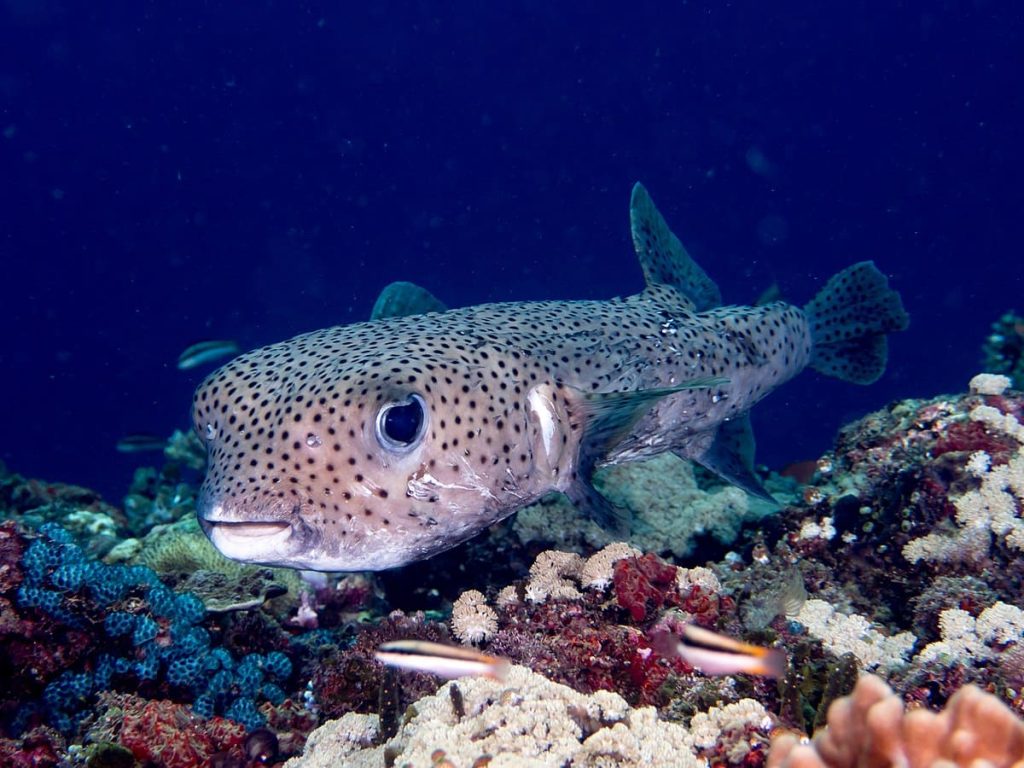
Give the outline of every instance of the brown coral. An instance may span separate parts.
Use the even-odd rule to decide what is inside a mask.
[[[852,694],[835,701],[828,710],[828,728],[817,734],[811,744],[802,744],[797,736],[788,734],[775,738],[766,768],[881,768],[891,766],[922,768],[926,766],[992,766],[1024,768],[1024,723],[997,698],[974,686],[965,686],[952,697],[943,711],[937,713],[922,709],[906,713],[901,699],[878,677],[869,674],[859,680]]]

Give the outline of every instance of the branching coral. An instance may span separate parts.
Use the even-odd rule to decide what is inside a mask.
[[[974,686],[964,687],[951,698],[943,712],[937,713],[922,709],[905,712],[903,702],[880,678],[871,675],[860,678],[851,695],[837,700],[829,708],[827,729],[817,734],[810,745],[790,733],[773,740],[767,768],[886,768],[892,766],[923,768],[934,766],[1024,766],[1024,722],[995,697]]]
[[[865,669],[872,669],[879,666],[892,666],[904,663],[917,640],[911,632],[903,632],[891,637],[881,633],[864,617],[856,614],[846,615],[827,602],[819,599],[809,599],[803,603],[794,618],[806,627],[809,633],[818,639],[837,656],[847,653],[853,653]]]
[[[1018,607],[1001,602],[997,602],[981,612],[976,618],[960,608],[952,608],[942,611],[939,622],[942,639],[926,646],[915,659],[920,662],[936,661],[950,663],[962,663],[966,661],[984,661],[998,655],[992,646],[998,646],[1001,652],[1007,644],[1018,644],[1024,634],[1024,612]]]
[[[996,433],[1017,443],[1017,451],[1004,463],[997,464],[988,452],[974,450],[967,459],[966,470],[980,481],[979,487],[961,494],[953,500],[957,528],[951,531],[931,533],[908,542],[903,549],[904,556],[913,564],[922,561],[953,562],[978,562],[988,554],[993,534],[1002,539],[1013,549],[1024,550],[1024,524],[1020,510],[1024,502],[1024,427],[1013,415],[988,405],[979,405],[970,411],[971,422],[989,433]]]
[[[492,637],[497,630],[498,614],[486,604],[486,599],[483,594],[476,590],[467,590],[453,603],[452,622],[453,634],[462,642],[468,644],[480,643]]]
[[[397,735],[383,746],[366,747],[377,725],[372,717],[351,715],[327,724],[311,736],[305,755],[288,762],[289,768],[317,768],[321,766],[379,766],[390,758],[394,765],[523,766],[643,766],[647,768],[697,768],[705,763],[697,758],[693,736],[682,726],[660,720],[653,708],[631,708],[621,696],[604,690],[585,695],[516,665],[505,683],[482,679],[469,679],[448,683],[434,695],[417,701]],[[726,726],[718,718],[704,740],[713,746],[717,732]]]

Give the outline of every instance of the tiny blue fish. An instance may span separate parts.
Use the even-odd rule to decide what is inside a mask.
[[[208,340],[199,342],[190,346],[182,352],[177,361],[177,369],[182,370],[187,370],[219,360],[225,357],[238,355],[240,348],[236,342],[228,340]]]
[[[150,434],[131,434],[123,437],[118,440],[116,444],[116,451],[124,453],[134,453],[163,451],[167,444],[167,440]]]

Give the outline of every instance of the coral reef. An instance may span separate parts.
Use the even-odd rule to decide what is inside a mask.
[[[232,759],[241,766],[243,742],[246,736],[245,727],[221,717],[202,718],[195,715],[189,707],[164,700],[147,700],[128,694],[103,693],[98,698],[98,715],[88,733],[89,740],[95,745],[118,745],[128,750],[133,758],[146,764],[153,764],[168,768],[191,768],[202,765],[210,765],[215,755],[222,760]],[[96,747],[88,751],[95,753]]]
[[[288,761],[287,768],[316,768],[343,764],[354,768],[385,765],[406,766],[537,766],[649,766],[653,768],[697,768],[706,764],[706,757],[729,751],[737,764],[752,750],[759,751],[765,746],[773,721],[761,706],[750,699],[694,717],[691,729],[661,720],[653,708],[631,708],[620,695],[602,690],[587,695],[516,665],[505,682],[476,679],[451,682],[411,707],[396,735],[375,747],[379,723],[374,716],[351,714],[328,723],[311,735],[305,756]]]
[[[906,712],[902,700],[878,677],[870,675],[860,678],[851,695],[833,702],[828,714],[828,729],[817,734],[812,744],[802,744],[798,736],[786,734],[773,740],[766,768],[883,768],[887,766],[906,766],[910,768],[927,768],[931,766],[1011,766],[1018,768],[1024,764],[1024,722],[995,697],[974,686],[965,686],[952,696],[943,711],[936,713],[922,709]]]
[[[809,734],[836,713],[867,709],[898,720],[969,729],[968,713],[978,708],[994,717],[1024,711],[1024,405],[1008,376],[988,374],[973,378],[968,393],[896,402],[843,428],[831,452],[795,473],[804,480],[768,478],[784,505],[773,514],[674,458],[600,470],[603,493],[635,514],[632,538],[617,542],[553,498],[449,553],[391,574],[312,575],[242,565],[223,559],[209,544],[194,521],[196,448],[184,435],[171,442],[163,469],[139,470],[124,513],[85,489],[0,474],[0,679],[0,763],[8,765],[270,764],[301,753],[309,732],[323,726],[293,765],[316,766],[342,754],[346,763],[441,766],[686,764],[761,768],[772,727]],[[460,680],[441,687],[437,676],[383,668],[373,657],[377,646],[393,639],[468,643],[518,664],[509,682]],[[677,638],[687,622],[788,653],[791,671],[779,682],[744,675],[704,676],[677,655]],[[825,761],[871,744],[840,742],[842,726],[810,747],[781,743],[772,764]],[[870,670],[885,676],[891,691],[868,681],[848,700],[858,678]]]
[[[58,523],[72,534],[90,556],[101,557],[120,541],[118,536],[127,527],[127,518],[119,509],[107,503],[95,492],[87,488],[56,482],[47,482],[26,478],[8,471],[0,463],[0,507],[4,519],[16,521],[34,529],[48,522]]]
[[[422,613],[409,616],[396,610],[376,625],[365,627],[350,646],[339,648],[332,643],[310,673],[309,697],[323,717],[338,717],[349,712],[377,712],[382,710],[382,692],[393,696],[387,704],[388,716],[396,716],[419,697],[433,692],[437,687],[437,679],[430,675],[408,672],[397,673],[396,679],[391,679],[392,674],[373,658],[378,645],[397,639],[419,639],[434,642],[450,642],[447,627],[439,622],[428,620]]]
[[[776,618],[770,626],[793,656],[803,682],[784,684],[785,717],[802,728],[820,719],[832,693],[826,693],[830,676],[842,669],[844,654],[851,652],[858,668],[886,670],[895,689],[909,700],[939,708],[964,682],[974,682],[1013,702],[1021,686],[1011,680],[1014,666],[998,662],[1015,652],[1022,639],[1010,609],[990,611],[996,605],[1020,606],[1024,565],[1019,556],[1017,533],[1021,524],[1020,468],[1024,466],[1021,420],[1024,399],[996,377],[979,377],[967,394],[895,403],[842,429],[834,450],[823,458],[801,501],[768,520],[742,547],[748,558],[718,572],[727,593],[737,596],[743,618],[747,602],[770,592],[778,573],[794,569],[811,599],[785,609],[786,620]],[[981,638],[966,629],[980,620],[984,634]]]
[[[0,711],[10,718],[9,729],[16,733],[43,720],[65,734],[74,734],[100,694],[126,685],[189,702],[196,713],[208,717],[218,712],[253,730],[266,720],[256,707],[261,700],[277,705],[287,698],[284,689],[292,673],[292,660],[280,651],[250,652],[239,658],[224,647],[214,647],[205,606],[194,594],[169,590],[150,569],[140,566],[107,565],[87,557],[64,529],[46,522],[31,542],[21,539],[12,522],[3,523],[2,538],[7,590],[3,594],[6,693]]]

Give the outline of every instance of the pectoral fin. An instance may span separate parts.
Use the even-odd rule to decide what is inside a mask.
[[[605,454],[626,437],[633,426],[659,400],[686,390],[719,387],[728,383],[727,379],[720,377],[704,377],[687,381],[672,387],[601,393],[589,393],[576,390],[575,405],[583,415],[583,430],[582,451],[599,455]]]
[[[570,389],[570,408],[576,416],[575,428],[582,431],[575,479],[565,492],[573,503],[603,526],[618,535],[626,535],[629,530],[629,511],[615,506],[592,487],[591,478],[595,465],[626,437],[633,426],[661,399],[686,390],[721,386],[728,381],[719,377],[707,377],[689,381],[674,387],[620,392],[588,393]]]

